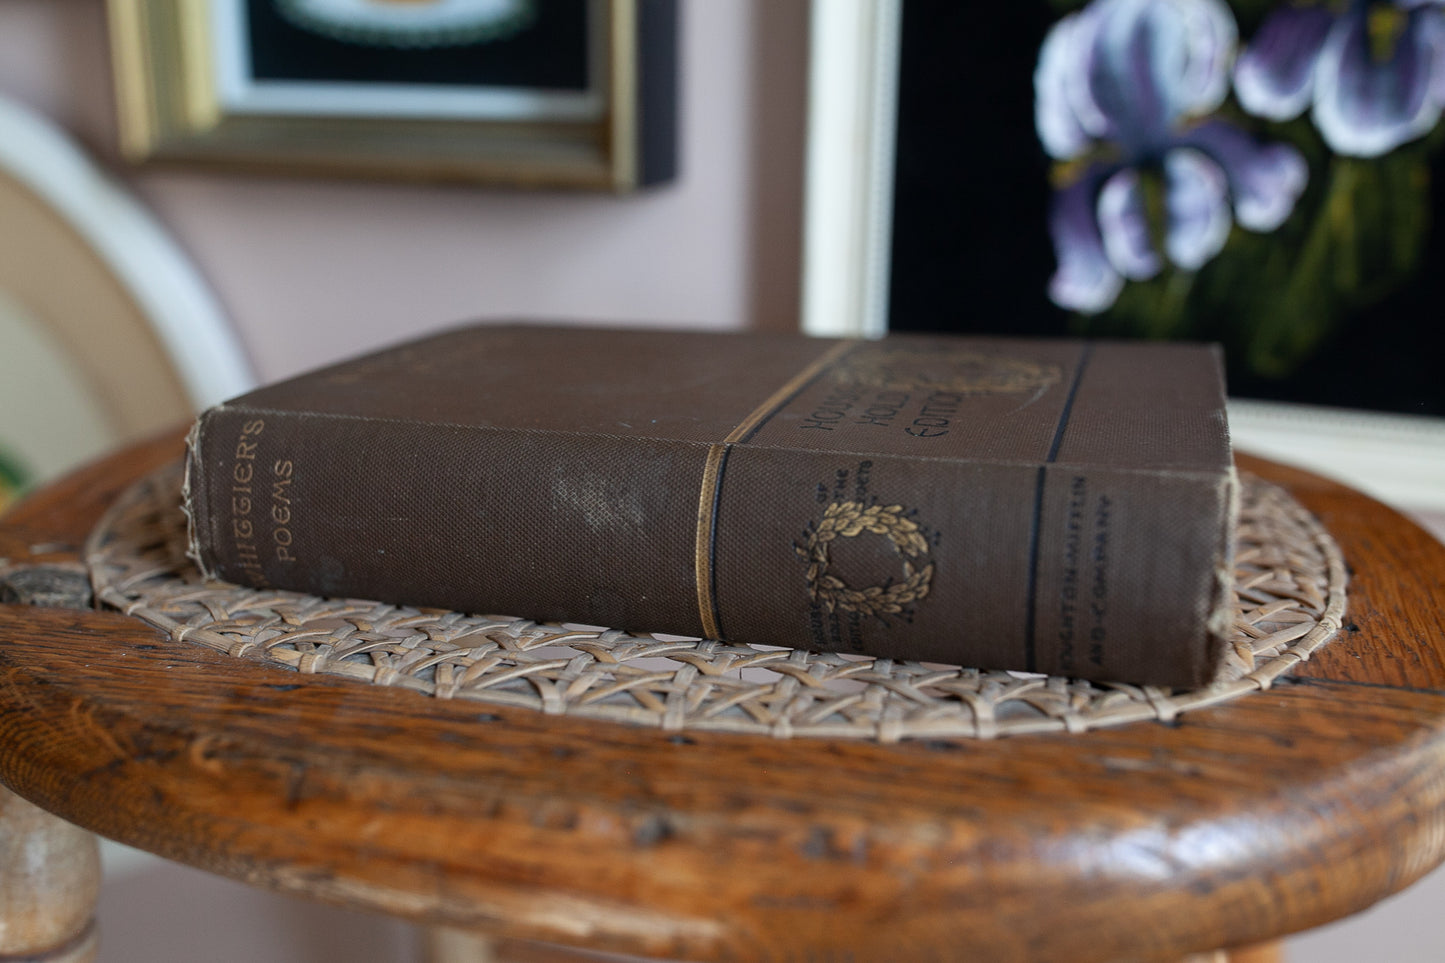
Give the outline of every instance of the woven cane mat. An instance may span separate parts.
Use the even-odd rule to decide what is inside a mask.
[[[1052,731],[1074,732],[1144,720],[1162,720],[1266,688],[1336,634],[1345,609],[1344,564],[1333,541],[1283,489],[1246,477],[1237,552],[1237,612],[1232,655],[1249,672],[1238,680],[1195,691],[1094,683],[1055,677],[698,640],[346,600],[204,582],[185,554],[185,519],[179,508],[179,465],[137,484],[116,504],[89,539],[86,556],[97,598],[162,630],[178,644],[199,644],[237,657],[426,694],[678,731],[704,730],[786,737],[859,738],[890,742],[905,738],[990,737]]]

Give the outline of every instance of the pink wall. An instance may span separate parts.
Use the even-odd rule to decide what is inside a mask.
[[[797,326],[807,0],[683,1],[682,175],[675,183],[631,197],[136,170],[118,160],[103,0],[5,0],[0,5],[0,93],[37,109],[73,133],[152,207],[215,287],[263,381],[421,331],[476,317],[524,317],[724,328]]]

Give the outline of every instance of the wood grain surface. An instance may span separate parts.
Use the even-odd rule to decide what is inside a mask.
[[[1253,461],[1248,467],[1284,483],[1335,535],[1354,570],[1348,631],[1293,678],[1262,693],[1176,719],[1087,733],[893,744],[669,733],[440,700],[332,678],[305,676],[171,641],[121,613],[0,607],[0,781],[44,809],[119,841],[263,887],[438,924],[639,954],[710,960],[1160,960],[1272,938],[1356,911],[1408,884],[1445,858],[1445,636],[1438,607],[1445,594],[1445,549],[1392,510],[1315,477]],[[0,554],[12,562],[66,563],[106,504],[130,478],[179,454],[174,435],[98,464],[24,504],[0,526]]]

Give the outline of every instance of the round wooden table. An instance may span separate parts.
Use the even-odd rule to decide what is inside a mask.
[[[322,676],[306,676],[177,642],[120,612],[0,605],[0,782],[33,806],[6,795],[0,837],[32,839],[26,886],[1,885],[0,908],[0,953],[78,960],[88,952],[89,864],[73,825],[166,857],[272,890],[445,926],[612,951],[698,960],[1164,960],[1267,940],[1354,913],[1415,880],[1445,858],[1445,547],[1401,515],[1340,485],[1253,460],[1247,467],[1283,485],[1334,534],[1352,568],[1347,626],[1337,639],[1271,689],[1176,718],[1075,734],[881,743],[667,732],[424,697]],[[180,454],[179,438],[171,436],[127,450],[37,494],[0,524],[0,556],[9,565],[73,566],[83,539],[104,509],[131,480]]]

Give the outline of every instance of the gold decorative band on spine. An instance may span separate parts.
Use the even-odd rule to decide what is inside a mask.
[[[713,590],[713,555],[718,493],[726,454],[731,446],[747,438],[770,417],[823,371],[858,344],[858,340],[843,340],[834,345],[804,368],[756,408],[720,442],[710,446],[705,463],[699,498],[695,539],[695,573],[699,612],[705,638],[717,638],[720,633]]]
[[[704,637],[716,639],[719,633],[712,588],[712,541],[718,485],[727,445],[717,444],[710,447],[705,465],[698,508],[695,549],[696,590]]]

